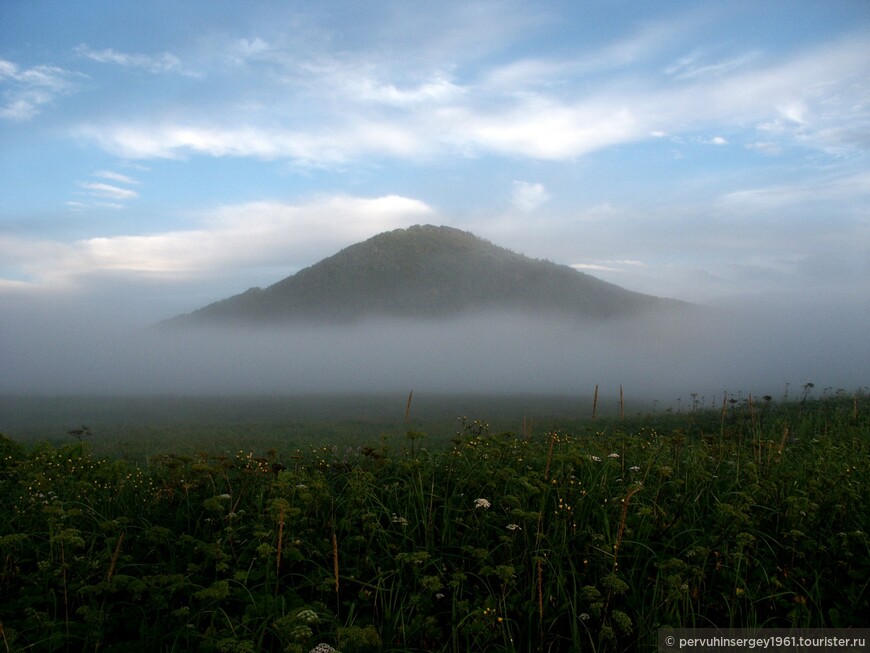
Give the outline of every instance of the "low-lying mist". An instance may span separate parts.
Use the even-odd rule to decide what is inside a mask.
[[[509,393],[589,395],[598,383],[603,393],[616,394],[620,383],[629,397],[661,401],[665,406],[690,393],[720,397],[723,391],[781,396],[788,383],[794,388],[806,383],[852,391],[867,384],[870,364],[866,334],[867,306],[845,303],[809,306],[797,302],[753,301],[606,323],[580,323],[552,317],[503,313],[482,314],[435,322],[375,318],[351,325],[221,328],[199,328],[182,331],[126,324],[103,314],[60,311],[19,311],[8,315],[3,324],[0,378],[0,394],[328,394],[406,392],[497,394]]]

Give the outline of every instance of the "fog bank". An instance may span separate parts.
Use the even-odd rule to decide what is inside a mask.
[[[611,323],[584,324],[550,317],[503,313],[484,314],[433,322],[374,319],[351,325],[268,328],[206,328],[180,332],[127,323],[106,312],[99,314],[70,307],[18,307],[3,320],[0,356],[0,394],[270,394],[395,392],[589,394],[596,384],[613,395],[621,384],[630,396],[669,403],[692,392],[710,396],[739,391],[781,396],[786,386],[808,383],[851,392],[869,383],[870,357],[865,328],[870,314],[866,302],[831,301],[826,304],[754,298],[723,305]]]

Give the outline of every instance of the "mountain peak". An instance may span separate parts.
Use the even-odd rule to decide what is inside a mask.
[[[426,224],[385,232],[349,247],[264,289],[255,288],[174,319],[174,323],[207,323],[346,322],[373,316],[413,318],[438,318],[485,310],[515,310],[535,314],[558,314],[577,318],[598,319],[623,316],[679,303],[632,292],[562,265],[527,257],[495,245],[471,233],[451,227]]]

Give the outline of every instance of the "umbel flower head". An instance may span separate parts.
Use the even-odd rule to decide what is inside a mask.
[[[488,509],[491,507],[491,503],[487,499],[483,498],[477,498],[474,503],[476,508]]]
[[[337,650],[328,644],[324,643],[319,643],[313,648],[308,653],[336,653]]]

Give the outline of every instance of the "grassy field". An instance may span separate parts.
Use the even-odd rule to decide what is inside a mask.
[[[792,402],[729,395],[713,410],[694,398],[679,410],[631,409],[620,419],[611,406],[594,421],[570,399],[512,399],[467,405],[492,411],[491,423],[415,398],[406,421],[407,397],[392,398],[376,409],[363,398],[324,399],[190,400],[163,398],[160,410],[143,399],[108,402],[100,413],[98,399],[2,400],[4,437],[0,442],[0,651],[457,651],[653,651],[659,626],[866,626],[870,607],[870,549],[868,534],[870,465],[870,398],[864,393],[827,392],[813,400],[809,386]]]

